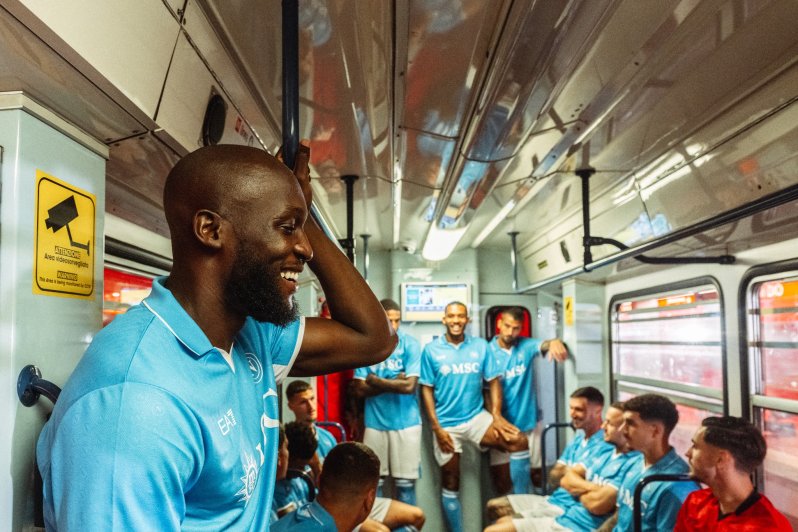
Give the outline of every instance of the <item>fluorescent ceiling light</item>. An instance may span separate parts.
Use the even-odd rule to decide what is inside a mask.
[[[432,261],[442,261],[449,257],[463,236],[467,228],[465,227],[457,229],[439,229],[436,225],[432,225],[428,233],[422,252],[422,256],[425,260]]]
[[[476,248],[493,232],[500,223],[504,222],[509,214],[517,204],[515,198],[511,198],[509,202],[502,207],[502,208],[483,229],[473,242],[472,247]]]

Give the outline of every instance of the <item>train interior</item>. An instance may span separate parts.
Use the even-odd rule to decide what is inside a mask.
[[[148,294],[152,277],[169,274],[172,253],[161,200],[165,176],[179,157],[208,144],[244,144],[275,153],[284,142],[284,102],[298,101],[298,137],[310,139],[315,218],[352,259],[378,298],[391,297],[402,304],[404,329],[423,343],[443,333],[440,304],[446,298],[467,300],[471,335],[492,336],[491,308],[518,304],[529,311],[533,337],[562,337],[573,355],[563,364],[537,361],[538,386],[546,422],[567,421],[567,393],[580,386],[595,385],[612,401],[655,390],[677,402],[681,418],[672,442],[682,454],[703,417],[725,413],[748,418],[764,431],[770,451],[757,477],[758,488],[798,527],[798,471],[792,457],[798,448],[798,154],[798,4],[793,0],[495,0],[372,0],[299,0],[297,45],[290,47],[282,17],[284,1],[171,0],[46,2],[42,0],[1,0],[0,5],[0,310],[0,427],[0,530],[35,530],[34,446],[52,405],[44,398],[24,406],[17,385],[28,371],[61,387],[99,329]],[[469,450],[464,455],[461,492],[467,530],[482,530],[484,501],[491,495],[485,458]],[[418,492],[429,530],[443,530],[437,473],[426,430]],[[317,280],[306,271],[297,298],[305,315],[319,315],[324,295]],[[318,380],[321,412],[336,421],[333,377]],[[564,429],[547,440],[549,464],[571,434]],[[293,56],[299,83],[286,87],[284,65]]]

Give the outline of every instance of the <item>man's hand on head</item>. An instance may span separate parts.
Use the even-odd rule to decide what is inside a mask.
[[[310,171],[309,167],[310,153],[310,141],[307,139],[301,139],[297,150],[293,172],[299,183],[308,209],[310,209],[312,202],[312,188],[310,182]],[[284,162],[282,154],[282,146],[278,151],[276,158],[282,162]]]

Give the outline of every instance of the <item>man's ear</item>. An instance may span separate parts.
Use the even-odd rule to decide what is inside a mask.
[[[221,227],[223,218],[218,214],[207,209],[203,209],[196,212],[193,218],[193,229],[194,235],[200,242],[204,246],[214,249],[220,249],[222,245],[221,240]]]

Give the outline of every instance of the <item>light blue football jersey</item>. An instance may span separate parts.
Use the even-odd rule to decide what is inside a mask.
[[[279,415],[277,385],[288,372],[301,346],[303,325],[301,320],[282,328],[248,318],[236,337],[231,353],[232,367],[158,278],[153,284],[150,296],[99,332],[69,379],[38,441],[39,468],[44,480],[44,511],[47,529],[104,530],[181,530],[268,529],[276,473]],[[87,482],[74,482],[79,478],[91,479]]]
[[[329,431],[319,426],[315,426],[316,435],[318,444],[317,453],[322,462],[333,448],[337,445],[338,442],[334,435]]]
[[[309,502],[310,497],[308,484],[301,477],[293,477],[295,478],[278,480],[275,485],[274,499],[273,508],[279,512],[281,511],[285,512],[287,508],[293,503],[295,510]]]
[[[534,429],[538,421],[538,413],[533,358],[540,353],[541,340],[526,338],[519,338],[509,352],[499,346],[498,337],[494,337],[490,343],[490,353],[493,363],[501,373],[503,390],[502,415],[511,423],[524,432]]]
[[[616,451],[603,456],[598,460],[594,461],[587,469],[585,478],[589,482],[603,486],[609,485],[618,490],[625,475],[639,454],[635,451],[624,453],[620,453]],[[596,530],[613,512],[601,516],[594,515],[581,504],[574,504],[568,508],[565,514],[556,519],[557,523],[572,530]]]
[[[683,502],[689,493],[700,488],[693,482],[653,482],[644,488],[641,499],[643,516],[642,523],[642,531],[673,530],[677,516]],[[622,482],[617,496],[618,512],[618,520],[613,532],[621,532],[632,530],[633,524],[633,500],[635,488],[642,478],[655,474],[683,474],[689,471],[689,465],[672,449],[657,462],[646,469],[643,455],[641,454],[631,460],[631,464]]]
[[[585,433],[581,429],[576,432],[572,441],[568,444],[557,461],[568,466],[582,465],[587,469],[604,460],[606,456],[614,451],[614,447],[604,441],[604,430],[599,430],[587,439]],[[547,501],[566,510],[574,504],[579,504],[579,501],[566,490],[560,486],[549,497]]]
[[[417,394],[382,393],[382,394],[366,398],[364,419],[365,427],[383,431],[400,430],[419,425],[421,421],[419,410]],[[404,373],[405,377],[419,377],[421,366],[421,351],[419,342],[411,336],[397,329],[398,343],[392,354],[384,361],[368,367],[358,368],[353,375],[355,379],[366,380],[369,374],[374,374],[378,377],[386,379],[394,379],[400,374]]]
[[[272,532],[337,532],[337,526],[332,516],[316,501],[314,501],[283,517],[272,526]]]
[[[435,410],[441,427],[450,427],[462,424],[474,418],[484,407],[482,391],[483,380],[488,381],[498,378],[498,370],[491,364],[488,352],[488,343],[483,339],[466,335],[464,341],[456,346],[448,342],[444,334],[425,346],[422,356],[420,384],[434,388]]]

